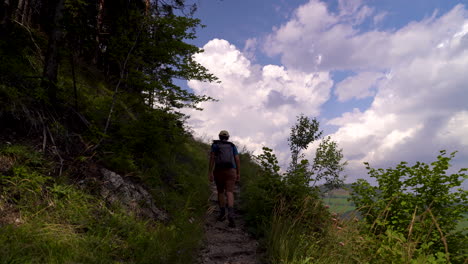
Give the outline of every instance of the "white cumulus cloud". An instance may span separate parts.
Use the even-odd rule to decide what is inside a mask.
[[[292,19],[272,32],[268,37],[264,46],[265,51],[270,55],[279,55],[284,65],[305,70],[314,70],[318,69],[327,70],[371,70],[387,69],[418,56],[425,56],[433,52],[438,43],[451,36],[463,26],[467,12],[462,5],[458,5],[449,12],[439,17],[433,16],[418,22],[413,22],[395,31],[381,31],[376,29],[364,32],[360,31],[358,26],[368,18],[377,21],[381,21],[384,12],[374,13],[372,8],[362,5],[362,1],[340,1],[342,8],[340,13],[336,14],[329,11],[326,4],[318,0],[312,0],[297,9]],[[321,56],[320,63],[314,58]]]
[[[206,51],[197,55],[196,60],[206,67],[220,79],[221,83],[204,83],[196,81],[191,81],[187,84],[198,94],[204,94],[216,98],[219,102],[208,102],[200,104],[204,111],[185,110],[191,117],[188,122],[198,135],[207,135],[211,138],[215,139],[219,130],[226,129],[230,131],[232,140],[240,145],[246,145],[250,150],[258,152],[264,146],[283,148],[289,133],[289,129],[296,119],[296,116],[302,113],[313,116],[319,115],[321,105],[328,100],[333,82],[328,72],[304,72],[276,65],[267,65],[263,66],[252,64],[244,54],[226,40],[213,39],[202,48]],[[280,157],[287,159],[287,153],[279,153]]]
[[[376,83],[376,94],[370,108],[362,112],[358,111],[344,113],[341,117],[330,120],[329,124],[337,126],[338,130],[333,136],[339,141],[345,152],[346,157],[352,160],[351,169],[362,173],[362,162],[368,161],[379,167],[386,167],[401,161],[427,161],[434,160],[439,150],[445,149],[450,152],[457,150],[459,157],[456,161],[456,167],[468,167],[468,151],[467,147],[468,123],[468,76],[464,73],[468,66],[468,46],[455,34],[446,40],[447,45],[423,57],[416,56],[410,60],[392,68],[391,73],[385,80]],[[353,93],[360,84],[348,82],[349,88],[338,84],[336,92],[342,96]]]
[[[257,151],[264,145],[274,148],[283,162],[288,160],[289,153],[286,142],[290,128],[300,113],[321,119],[321,106],[331,98],[332,91],[337,97],[338,104],[351,99],[372,98],[372,102],[368,109],[346,111],[325,124],[336,128],[331,138],[338,141],[349,164],[347,172],[351,181],[365,176],[363,161],[369,161],[373,167],[393,167],[400,161],[433,161],[440,150],[459,151],[454,162],[455,167],[468,167],[468,73],[468,11],[464,5],[458,5],[448,12],[412,22],[398,29],[386,30],[371,29],[365,32],[358,26],[365,21],[381,23],[387,12],[364,5],[362,0],[339,1],[338,13],[331,13],[323,1],[311,0],[297,8],[290,20],[274,29],[268,37],[254,40],[256,45],[262,45],[267,55],[280,57],[282,65],[256,65],[242,52],[226,40],[214,39],[203,46],[204,52],[195,59],[220,78],[221,84],[210,84],[192,81],[188,84],[195,92],[208,95],[218,99],[217,103],[204,103],[200,106],[206,110],[199,112],[186,110],[191,117],[189,123],[197,133],[215,138],[220,129],[229,129],[233,140]],[[353,73],[335,85],[332,77],[335,70],[343,70]],[[244,51],[252,51],[251,46],[253,42],[249,40]]]
[[[335,93],[338,97],[338,101],[345,101],[354,98],[360,99],[374,95],[374,91],[379,81],[386,78],[383,73],[375,72],[362,72],[357,75],[348,77],[336,85]]]
[[[356,178],[365,176],[363,162],[367,161],[376,167],[384,167],[393,166],[400,161],[433,161],[439,150],[459,151],[454,167],[468,167],[467,131],[468,115],[468,76],[465,72],[468,67],[468,10],[462,5],[457,5],[447,13],[438,15],[437,13],[420,21],[413,21],[398,29],[386,30],[372,29],[364,32],[359,25],[368,19],[375,24],[381,23],[386,14],[385,10],[376,10],[363,4],[363,0],[339,1],[338,13],[329,12],[326,2],[311,0],[299,7],[289,21],[278,27],[265,39],[264,50],[269,56],[279,56],[286,67],[303,71],[327,71],[342,70],[354,73],[335,85],[333,91],[339,103],[355,98],[374,97],[370,107],[362,111],[355,109],[329,121],[328,125],[336,126],[336,132],[331,135],[340,144],[349,163],[348,173],[351,181]]]

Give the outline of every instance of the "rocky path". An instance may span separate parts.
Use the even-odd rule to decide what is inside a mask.
[[[216,186],[212,186],[212,194],[210,198],[210,206],[206,216],[205,225],[205,233],[204,246],[199,254],[198,260],[198,264],[259,264],[257,248],[258,244],[256,240],[251,237],[245,230],[245,223],[240,214],[237,210],[234,218],[237,227],[233,228],[228,227],[228,221],[220,222],[216,220],[216,219],[219,214],[219,208],[217,204]],[[239,189],[236,185],[235,197],[237,202],[239,199]]]

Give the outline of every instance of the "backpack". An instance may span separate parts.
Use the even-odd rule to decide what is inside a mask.
[[[234,144],[228,141],[215,140],[213,143],[217,145],[217,149],[215,152],[215,168],[234,168],[235,166],[235,162],[233,150]]]

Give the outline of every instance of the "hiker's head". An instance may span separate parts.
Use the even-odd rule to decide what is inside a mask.
[[[229,138],[229,132],[225,130],[221,130],[223,131],[220,131],[219,135],[219,139],[222,140],[228,140]]]

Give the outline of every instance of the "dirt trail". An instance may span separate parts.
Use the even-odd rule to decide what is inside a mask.
[[[210,206],[206,216],[205,225],[205,233],[204,246],[199,254],[198,260],[197,264],[259,264],[257,248],[259,243],[245,231],[245,222],[237,209],[235,212],[235,221],[236,227],[232,228],[228,227],[228,221],[220,222],[216,220],[216,219],[219,214],[219,209],[217,202],[216,187],[213,185],[211,186],[212,192],[210,199]],[[236,185],[235,196],[235,202],[239,201],[239,187]],[[235,204],[235,208],[239,208]]]

